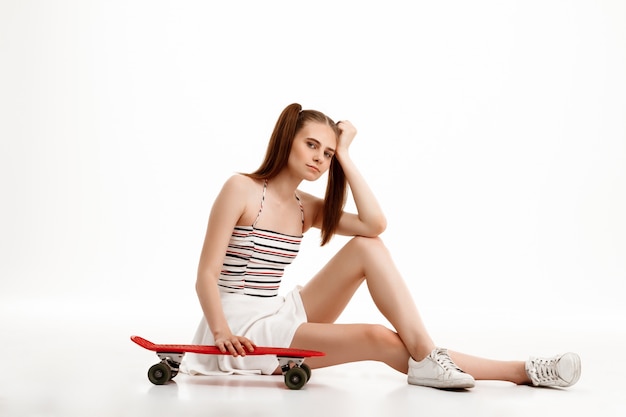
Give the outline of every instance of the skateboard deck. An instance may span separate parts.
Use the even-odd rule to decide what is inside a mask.
[[[150,368],[148,372],[148,378],[154,385],[163,385],[170,381],[176,376],[185,353],[221,355],[230,355],[230,353],[221,352],[216,346],[183,344],[156,344],[141,337],[133,335],[130,340],[144,348],[155,352],[161,361]],[[253,352],[246,352],[246,355],[271,355],[276,356],[284,377],[286,386],[291,389],[300,389],[307,383],[311,376],[311,369],[304,362],[304,358],[324,356],[323,352],[308,350],[284,348],[257,346]]]

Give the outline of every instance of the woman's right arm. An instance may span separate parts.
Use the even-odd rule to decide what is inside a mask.
[[[232,232],[240,217],[244,214],[246,205],[247,183],[251,179],[238,175],[234,175],[225,182],[212,207],[199,263],[196,284],[196,290],[204,316],[214,337],[216,346],[223,352],[228,352],[234,356],[245,355],[246,349],[250,352],[254,349],[254,345],[251,341],[244,337],[233,335],[224,315],[218,287],[218,281],[224,258]]]

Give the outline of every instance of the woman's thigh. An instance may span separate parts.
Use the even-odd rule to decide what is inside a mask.
[[[310,349],[324,352],[326,356],[310,358],[305,361],[312,368],[317,368],[358,361],[370,360],[384,362],[401,372],[407,372],[409,354],[398,334],[380,324],[338,324],[316,323],[304,323],[298,329],[291,344],[292,348]]]
[[[350,240],[303,288],[300,292],[307,315],[308,321],[314,323],[333,323],[343,311],[350,300],[365,278],[365,258],[370,250],[378,246],[383,247],[382,242],[377,238],[369,238],[357,237]]]

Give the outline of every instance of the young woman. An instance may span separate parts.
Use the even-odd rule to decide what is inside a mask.
[[[498,361],[466,355],[437,347],[424,325],[409,292],[386,247],[378,236],[386,227],[386,219],[374,195],[350,157],[349,148],[356,134],[354,126],[348,121],[334,122],[321,112],[303,109],[299,104],[291,104],[283,110],[274,128],[264,160],[259,169],[250,174],[234,175],[226,181],[211,211],[198,269],[196,290],[204,314],[192,343],[214,345],[231,355],[187,355],[182,370],[191,374],[240,373],[278,374],[275,358],[264,356],[246,356],[256,345],[299,348],[323,351],[325,356],[306,360],[311,369],[367,359],[380,361],[407,375],[410,384],[449,389],[472,388],[476,379],[503,380],[521,384],[565,387],[574,384],[580,376],[580,357],[572,353],[546,358],[531,358],[526,361]],[[334,234],[354,236],[305,286],[296,288],[285,296],[279,296],[278,292],[285,267],[295,258],[304,233],[312,227],[321,229],[322,245],[326,244]],[[393,330],[380,325],[334,323],[364,281],[376,306],[392,325]],[[328,171],[328,182],[324,200],[297,189],[302,180],[315,181]],[[343,212],[348,184],[358,213]]]

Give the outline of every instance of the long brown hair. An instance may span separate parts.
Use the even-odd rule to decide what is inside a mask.
[[[274,177],[287,165],[292,146],[293,140],[306,123],[311,122],[323,123],[332,128],[338,138],[340,131],[335,122],[323,113],[315,110],[302,110],[302,106],[296,102],[286,107],[279,116],[269,141],[265,157],[259,168],[255,171],[246,175],[251,178],[259,180],[268,180]],[[331,161],[328,177],[328,181],[324,200],[323,213],[323,220],[321,232],[321,246],[329,242],[335,233],[345,204],[347,192],[347,184],[344,172],[335,156]]]

